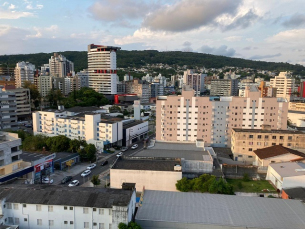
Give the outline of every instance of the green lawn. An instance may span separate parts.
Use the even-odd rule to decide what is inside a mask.
[[[264,180],[253,181],[249,181],[245,182],[241,179],[226,179],[229,184],[233,185],[234,189],[234,192],[262,192],[267,189],[271,192],[276,192],[272,185],[270,185],[268,181]],[[267,190],[266,192],[268,192]]]

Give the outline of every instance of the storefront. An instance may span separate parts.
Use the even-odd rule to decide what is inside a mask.
[[[41,159],[40,159],[38,164],[34,165],[34,184],[41,183],[42,178],[46,176],[50,176],[54,171],[54,165],[53,161],[55,157],[55,154],[53,154]],[[40,162],[41,161],[43,162]]]

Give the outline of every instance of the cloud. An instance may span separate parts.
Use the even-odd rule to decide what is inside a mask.
[[[47,31],[57,31],[58,30],[58,26],[56,25],[51,25],[51,26],[44,29]]]
[[[5,10],[1,9],[1,6],[0,8],[0,19],[18,19],[24,17],[30,17],[34,16],[33,14],[29,12],[13,11]]]
[[[28,38],[38,38],[42,37],[42,33],[40,29],[36,27],[32,28],[34,29],[35,32],[36,30],[36,34],[31,34],[25,36]]]
[[[26,6],[26,9],[31,10],[38,9],[40,9],[38,10],[43,9],[43,5],[41,4],[37,4],[34,8],[30,2],[26,2],[29,4]]]
[[[155,7],[157,6],[152,3],[148,4],[143,0],[138,0],[136,4],[134,0],[98,0],[90,7],[88,8],[89,12],[94,19],[108,22],[112,22],[125,19],[135,19],[140,18],[146,15],[149,11]]]
[[[224,38],[226,41],[234,42],[239,41],[242,39],[242,36],[232,36]]]
[[[181,45],[186,46],[191,46],[191,42],[187,41],[186,41]]]
[[[305,15],[303,14],[295,14],[287,20],[282,23],[283,26],[288,27],[290,28],[295,27],[301,26],[305,24]]]
[[[212,47],[205,45],[200,48],[200,50],[201,52],[211,54],[217,55],[228,56],[230,57],[235,55],[236,52],[235,49],[232,48],[228,48],[226,45],[222,45],[217,48],[216,47]]]
[[[16,8],[16,6],[12,4],[7,8],[12,10]]]
[[[289,44],[291,45],[295,44],[299,45],[303,45],[304,41],[305,33],[305,29],[294,29],[292,30],[288,30],[280,32],[277,34],[273,36],[266,39],[267,42],[272,43],[285,43],[285,45]]]
[[[244,29],[248,27],[253,24],[256,20],[260,18],[251,8],[245,15],[241,16],[238,17],[234,19],[232,23],[229,24],[222,27],[223,32],[224,31],[227,31],[235,29]]]
[[[283,54],[279,53],[276,53],[278,54],[270,55],[255,55],[250,57],[250,59],[254,60],[263,59],[268,59],[281,56]]]
[[[181,0],[176,3],[172,5],[166,5],[147,15],[143,22],[143,26],[153,30],[167,31],[174,32],[181,32],[196,29],[214,23],[214,20],[221,15],[235,15],[239,6],[242,2],[242,0],[226,1],[228,0],[213,0],[215,1],[207,0]]]

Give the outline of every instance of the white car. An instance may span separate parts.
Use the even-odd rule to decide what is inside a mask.
[[[91,170],[86,170],[82,173],[81,174],[82,177],[88,176],[91,172]]]
[[[128,147],[122,147],[121,150],[123,152],[127,151],[128,149]]]
[[[88,166],[87,169],[90,170],[95,168],[96,166],[96,164],[92,164]]]
[[[139,145],[135,144],[130,148],[133,149],[137,149],[139,147],[137,146]]]
[[[53,183],[53,179],[49,179],[48,177],[45,177],[42,179],[42,183],[45,184],[52,184]]]
[[[121,152],[117,154],[116,157],[120,157],[123,156],[123,152]]]
[[[67,186],[71,187],[78,186],[79,185],[79,181],[78,180],[74,180]]]

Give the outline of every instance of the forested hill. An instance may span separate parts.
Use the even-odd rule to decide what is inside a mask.
[[[122,68],[133,67],[138,68],[148,64],[154,64],[161,63],[171,65],[179,65],[181,66],[186,65],[190,68],[194,66],[210,68],[218,68],[226,66],[259,69],[263,70],[292,71],[296,74],[305,75],[305,67],[301,65],[294,65],[286,63],[280,63],[248,60],[239,58],[233,58],[200,53],[186,52],[174,51],[170,52],[160,52],[155,50],[135,51],[121,50],[117,52],[117,64],[118,68]],[[27,61],[33,63],[37,67],[47,63],[50,57],[54,53],[38,53],[36,54],[12,55],[4,55],[0,56],[0,64],[4,64],[8,63],[13,68],[18,61]],[[63,55],[68,59],[74,62],[75,70],[78,71],[87,68],[87,51],[67,51],[65,52],[58,52]]]

